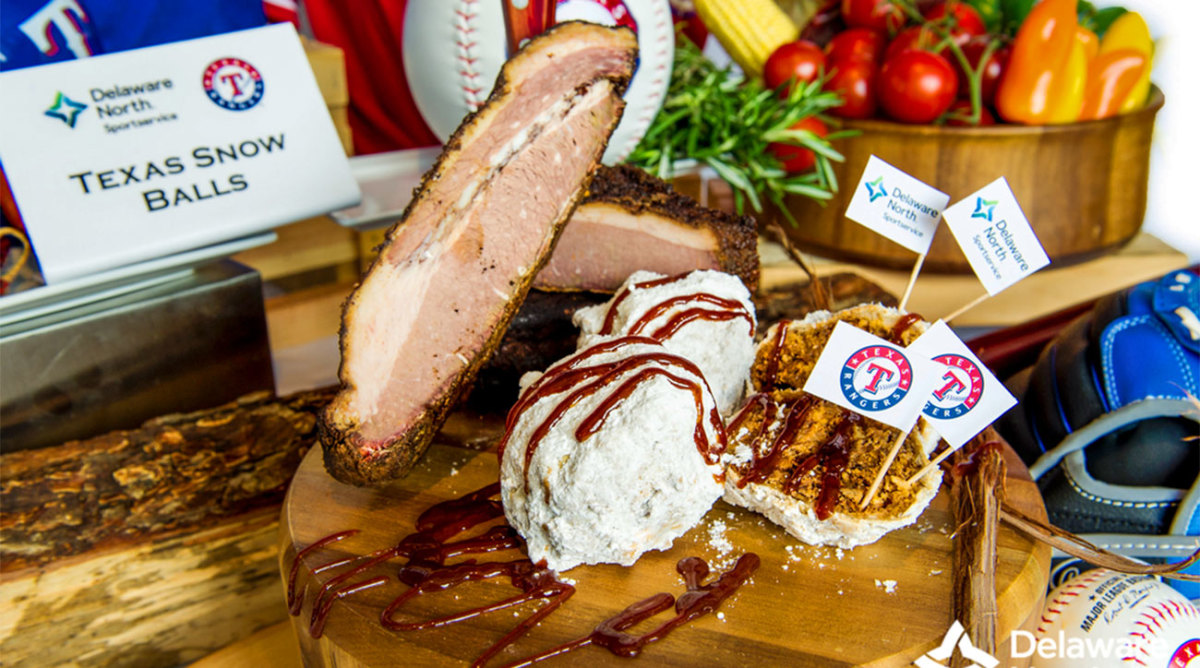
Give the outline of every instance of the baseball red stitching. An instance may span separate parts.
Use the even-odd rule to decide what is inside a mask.
[[[455,35],[456,59],[459,64],[460,86],[464,101],[470,111],[476,111],[483,102],[483,93],[485,89],[480,80],[480,73],[475,66],[480,59],[474,51],[478,44],[473,36],[477,29],[473,24],[478,15],[477,0],[460,0],[460,7],[454,10],[455,19]]]

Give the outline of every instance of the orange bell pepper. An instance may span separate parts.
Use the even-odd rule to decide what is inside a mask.
[[[1148,65],[1148,55],[1135,49],[1119,49],[1098,54],[1090,67],[1080,120],[1088,120],[1104,118],[1118,114],[1140,81]]]
[[[1083,82],[1086,77],[1086,48],[1077,36],[1076,0],[1041,0],[1029,13],[1019,29],[1005,75],[998,87],[995,102],[998,115],[1010,122],[1036,124],[1070,122],[1076,118],[1066,118],[1071,108],[1078,112],[1074,99],[1081,96]]]
[[[1076,39],[1081,42],[1084,46],[1086,56],[1089,63],[1096,57],[1100,50],[1100,39],[1094,32],[1082,26],[1077,26]]]

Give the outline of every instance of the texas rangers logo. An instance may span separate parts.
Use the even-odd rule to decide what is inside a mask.
[[[252,108],[261,100],[264,90],[264,83],[261,74],[249,63],[240,59],[229,57],[214,61],[205,70],[203,76],[203,85],[207,95],[217,105],[232,111],[242,111]]]
[[[894,406],[902,401],[911,387],[913,376],[911,363],[900,350],[887,346],[873,345],[858,350],[844,363],[840,376],[842,393],[851,405],[862,411],[882,411]]]
[[[942,419],[954,419],[966,414],[978,404],[983,392],[984,383],[982,371],[971,359],[955,354],[945,354],[933,358],[937,362],[947,366],[940,385],[933,392],[932,397],[923,409],[923,413],[931,418]]]

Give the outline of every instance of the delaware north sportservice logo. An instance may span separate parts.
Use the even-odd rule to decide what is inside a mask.
[[[58,91],[54,101],[48,109],[43,113],[49,117],[59,119],[71,128],[75,127],[79,114],[88,108],[87,104],[74,101],[60,91]]]
[[[994,209],[1000,200],[986,200],[981,197],[976,197],[976,208],[971,214],[970,218],[978,218],[983,219],[989,222],[993,222]]]
[[[923,409],[923,413],[933,418],[942,419],[951,419],[963,416],[976,406],[983,394],[984,380],[981,370],[971,359],[955,354],[943,354],[933,360],[949,367],[942,378],[943,384],[933,391],[932,398]]]
[[[882,181],[882,176],[880,176],[873,181],[868,182],[864,184],[868,192],[869,202],[873,203],[879,198],[887,196],[887,190]]]
[[[244,111],[257,105],[264,95],[264,81],[259,71],[246,61],[237,58],[227,57],[215,61],[206,68],[203,75],[203,85],[206,93],[211,100],[220,107],[233,111]]]
[[[900,350],[887,346],[877,345],[862,348],[853,353],[842,366],[840,387],[844,396],[857,410],[869,412],[886,410],[901,402],[911,389],[913,377],[912,364]]]

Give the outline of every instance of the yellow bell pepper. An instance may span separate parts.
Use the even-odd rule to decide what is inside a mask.
[[[1084,97],[1088,76],[1088,65],[1087,46],[1084,40],[1077,34],[1076,38],[1067,61],[1060,74],[1054,78],[1059,87],[1056,96],[1052,101],[1045,119],[1046,123],[1055,124],[1070,123],[1079,119],[1084,103]]]
[[[1146,65],[1128,95],[1119,105],[1119,112],[1123,113],[1140,108],[1145,104],[1150,88],[1150,72],[1154,48],[1149,29],[1144,19],[1137,12],[1128,11],[1116,19],[1109,27],[1100,42],[1099,54],[1104,54],[1126,49],[1132,49],[1145,55]]]

